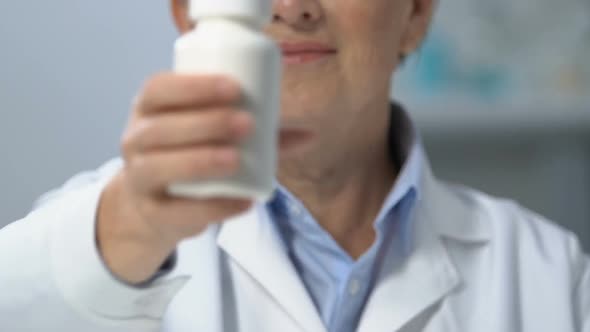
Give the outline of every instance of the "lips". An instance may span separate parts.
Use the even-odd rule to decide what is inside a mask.
[[[287,64],[302,64],[317,61],[333,55],[337,52],[335,49],[325,44],[316,42],[284,42],[280,44],[283,55],[284,62]]]

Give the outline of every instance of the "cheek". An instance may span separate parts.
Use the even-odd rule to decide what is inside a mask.
[[[356,72],[361,71],[369,72],[372,74],[384,72],[388,76],[397,62],[398,57],[401,31],[400,0],[367,0],[363,1],[353,0],[337,0],[340,4],[334,4],[333,22],[334,28],[344,53],[346,65],[349,69]]]

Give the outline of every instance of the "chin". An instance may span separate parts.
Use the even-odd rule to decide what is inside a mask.
[[[300,117],[308,114],[314,117],[320,114],[324,114],[329,110],[334,108],[341,101],[345,98],[347,89],[332,76],[315,74],[305,78],[297,77],[299,78],[288,77],[284,78],[282,86],[282,112],[285,116],[292,117]]]
[[[281,120],[282,124],[291,125],[289,124],[302,125],[317,125],[318,122],[325,122],[321,120],[330,116],[331,111],[332,112],[339,107],[334,100],[336,98],[330,98],[329,95],[321,95],[314,92],[308,92],[308,93],[296,95],[289,93],[289,95],[282,98],[281,109]],[[316,88],[320,91],[322,89]]]

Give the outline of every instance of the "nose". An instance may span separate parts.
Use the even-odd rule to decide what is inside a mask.
[[[284,23],[295,28],[304,29],[311,29],[322,19],[322,9],[317,0],[273,0],[273,23]]]

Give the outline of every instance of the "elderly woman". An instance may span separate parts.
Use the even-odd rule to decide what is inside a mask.
[[[225,77],[158,74],[149,79],[137,99],[123,141],[123,158],[69,182],[60,190],[44,197],[39,207],[23,220],[0,231],[0,331],[135,331],[352,332],[429,331],[558,332],[590,331],[590,266],[574,236],[513,203],[442,182],[433,177],[416,132],[406,113],[389,99],[391,75],[404,57],[416,50],[427,31],[435,5],[434,0],[274,0],[274,19],[265,32],[283,46],[284,72],[279,153],[278,189],[268,204],[216,198],[193,200],[176,198],[163,194],[170,183],[195,178],[206,179],[231,175],[239,167],[238,144],[256,129],[252,117],[236,108],[241,88]],[[185,1],[171,0],[173,17],[181,34],[192,28]]]

